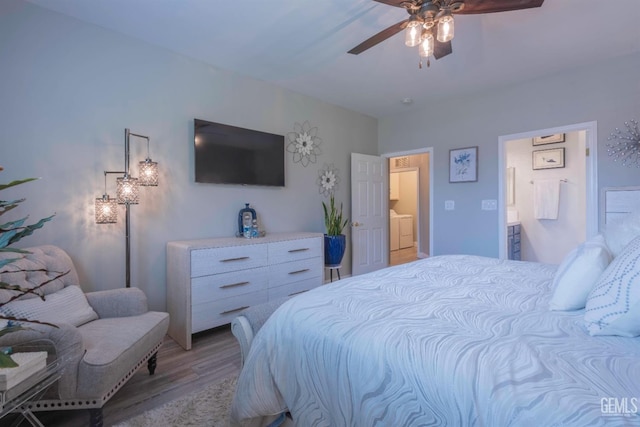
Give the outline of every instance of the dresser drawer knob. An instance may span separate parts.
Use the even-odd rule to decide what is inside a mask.
[[[309,248],[300,248],[298,249],[294,249],[287,251],[290,253],[303,252],[309,250]]]
[[[241,282],[230,284],[220,286],[220,289],[223,289],[235,287],[245,285],[251,283],[248,281],[243,281],[245,282]]]
[[[249,306],[244,306],[224,311],[220,313],[220,315],[224,315],[236,312],[241,311],[245,309],[249,308]]]
[[[251,257],[246,256],[244,257],[230,258],[221,260],[220,262],[227,262],[240,261],[249,259]]]
[[[310,270],[311,269],[308,268],[304,269],[291,272],[290,272],[287,274],[293,275],[302,273],[306,272]]]

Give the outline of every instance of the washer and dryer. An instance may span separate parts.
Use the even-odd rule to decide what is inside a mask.
[[[413,236],[413,216],[409,214],[397,214],[394,209],[390,209],[390,250],[397,250],[413,246],[414,239]]]

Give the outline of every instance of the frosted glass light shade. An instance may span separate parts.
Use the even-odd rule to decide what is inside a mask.
[[[446,15],[442,17],[438,20],[437,40],[440,42],[448,42],[454,38],[454,18],[450,15]]]
[[[149,157],[144,161],[139,162],[139,184],[143,186],[158,186],[159,176],[158,170],[158,166],[157,162],[153,162]]]
[[[108,195],[105,195],[101,198],[96,198],[95,203],[95,222],[98,224],[117,223],[117,203],[115,199],[111,199]]]
[[[117,203],[122,204],[139,204],[139,186],[138,179],[127,176],[123,176],[125,177],[117,178]]]
[[[407,26],[405,30],[405,45],[409,47],[413,47],[417,46],[420,42],[421,36],[421,23],[417,21],[410,21]]]
[[[429,31],[429,33],[423,36],[423,39],[419,46],[419,55],[426,58],[430,57],[434,51],[434,39],[433,35]]]

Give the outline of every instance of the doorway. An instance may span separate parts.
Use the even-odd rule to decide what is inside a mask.
[[[431,214],[430,209],[431,203],[430,184],[431,180],[430,155],[428,151],[413,153],[398,153],[389,156],[389,265],[397,265],[428,257],[431,250]]]
[[[500,137],[499,142],[499,234],[500,238],[499,251],[501,258],[559,264],[570,250],[597,232],[597,193],[596,122],[585,123]]]

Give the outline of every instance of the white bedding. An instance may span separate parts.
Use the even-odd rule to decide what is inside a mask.
[[[584,326],[583,311],[567,312],[549,311],[550,285],[557,266],[470,256],[439,256],[339,281],[300,295],[282,305],[269,319],[256,336],[240,376],[232,408],[232,425],[262,425],[268,416],[290,411],[296,426],[414,426],[437,425],[460,426],[561,426],[640,425],[640,418],[633,413],[621,417],[622,408],[631,413],[640,395],[640,340],[636,338],[590,337]]]

